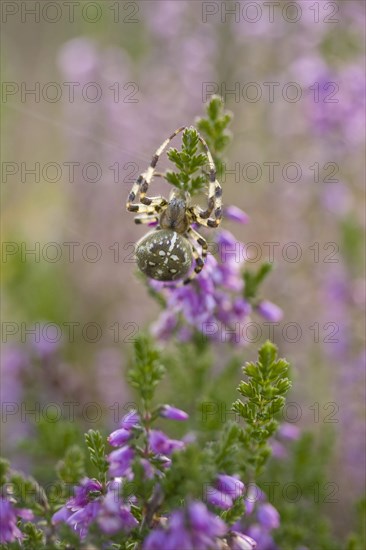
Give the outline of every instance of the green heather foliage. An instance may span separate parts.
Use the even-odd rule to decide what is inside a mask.
[[[238,390],[245,400],[238,399],[233,405],[233,410],[239,414],[244,420],[246,425],[240,438],[246,454],[245,461],[248,468],[253,470],[254,480],[262,473],[263,467],[270,454],[271,450],[267,443],[268,439],[273,436],[278,426],[275,416],[283,407],[285,403],[285,396],[291,387],[291,383],[287,376],[289,364],[285,359],[277,359],[277,348],[268,340],[260,349],[258,355],[258,361],[254,363],[250,362],[245,364],[243,371],[248,380],[240,382]]]

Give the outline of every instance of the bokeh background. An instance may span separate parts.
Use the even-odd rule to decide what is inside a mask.
[[[243,243],[255,243],[257,253],[247,263],[255,269],[263,259],[273,261],[274,270],[265,285],[265,295],[283,309],[284,318],[274,329],[274,340],[293,365],[294,388],[290,399],[294,404],[287,419],[320,435],[324,427],[334,430],[335,452],[328,479],[339,486],[338,503],[328,507],[336,532],[343,533],[353,521],[349,505],[360,493],[364,480],[364,310],[365,301],[363,240],[364,230],[365,2],[361,1],[231,2],[151,1],[137,2],[13,2],[2,2],[2,99],[3,261],[2,350],[3,452],[17,466],[48,480],[47,465],[60,457],[66,447],[86,426],[112,428],[131,400],[124,373],[135,335],[155,319],[160,310],[136,275],[132,258],[133,244],[145,233],[125,210],[125,200],[134,179],[147,166],[156,148],[177,126],[194,124],[212,93],[220,94],[234,115],[232,144],[228,150],[223,184],[225,203],[241,207],[251,219],[245,227],[225,223]],[[253,357],[260,342],[269,337],[268,328],[257,318],[260,330],[242,350],[243,362]],[[66,422],[61,436],[52,440],[52,431],[61,413]],[[41,437],[42,451],[31,442]],[[162,170],[169,164],[162,158]]]

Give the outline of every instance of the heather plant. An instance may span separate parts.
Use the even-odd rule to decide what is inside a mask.
[[[257,363],[249,363],[243,368],[249,382],[242,382],[238,389],[244,400],[238,400],[232,405],[246,421],[244,425],[234,422],[225,423],[215,439],[202,444],[199,433],[180,439],[173,439],[156,426],[158,418],[185,423],[189,417],[186,412],[173,406],[156,404],[155,396],[158,384],[164,375],[163,356],[147,335],[136,340],[133,365],[128,374],[130,382],[138,396],[139,409],[131,411],[122,418],[119,428],[109,435],[108,444],[115,449],[108,453],[104,439],[98,431],[89,430],[84,439],[89,453],[89,465],[84,469],[82,450],[72,446],[57,467],[59,481],[51,498],[35,481],[9,469],[6,461],[2,462],[2,543],[11,548],[35,548],[43,545],[48,548],[89,548],[93,547],[128,548],[210,548],[225,544],[230,548],[255,548],[256,542],[238,525],[238,531],[234,527],[246,511],[246,500],[252,505],[244,481],[248,468],[254,471],[249,479],[255,480],[258,468],[263,466],[270,450],[264,446],[277,427],[274,415],[290,386],[287,376],[288,363],[278,358],[275,346],[268,341],[261,347]],[[262,514],[277,517],[275,509],[269,503],[259,503]],[[271,524],[274,529],[277,525],[276,518]]]
[[[205,269],[193,283],[184,287],[167,287],[152,281],[145,281],[147,289],[161,307],[159,319],[136,338],[127,377],[135,396],[135,406],[121,418],[118,427],[106,437],[100,430],[88,430],[83,444],[76,433],[65,432],[66,453],[58,458],[53,483],[42,489],[35,479],[17,472],[5,461],[1,462],[0,476],[1,490],[1,548],[30,550],[41,548],[60,550],[106,548],[121,550],[204,550],[216,549],[249,550],[299,549],[327,550],[340,548],[321,516],[320,506],[313,506],[310,490],[301,503],[283,504],[280,499],[273,499],[268,487],[303,478],[309,485],[325,480],[323,468],[329,443],[317,448],[310,435],[300,436],[296,427],[280,423],[280,414],[291,386],[288,361],[278,357],[278,349],[270,340],[261,345],[255,361],[245,361],[246,341],[235,327],[255,314],[272,321],[282,318],[280,307],[263,298],[261,286],[271,267],[266,262],[254,271],[246,269],[244,260],[237,262],[230,253],[237,239],[226,229],[218,229]],[[205,159],[200,152],[196,129],[192,126],[183,133],[181,150],[171,149],[167,155],[175,168],[165,174],[169,183],[199,196],[205,181]],[[207,141],[220,171],[222,167],[223,153],[231,137],[228,127],[232,118],[215,95],[208,104],[206,116],[197,120],[197,128]],[[225,208],[226,217],[239,223],[248,222],[247,215],[233,205]],[[40,426],[43,443],[59,437],[63,428],[54,426],[53,436],[47,426]],[[354,534],[347,543],[349,550],[361,550],[361,535]],[[224,415],[217,407],[220,402],[225,404]]]

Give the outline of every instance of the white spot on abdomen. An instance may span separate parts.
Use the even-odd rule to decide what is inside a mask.
[[[178,234],[174,232],[169,249],[168,248],[168,253],[171,253],[174,248],[177,238]]]

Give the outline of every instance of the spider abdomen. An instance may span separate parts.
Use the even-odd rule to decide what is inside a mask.
[[[149,233],[137,243],[135,255],[139,269],[149,277],[156,280],[163,281],[173,281],[181,278],[187,274],[191,267],[193,259],[191,246],[188,240],[182,235],[173,230],[165,229],[161,229]]]

